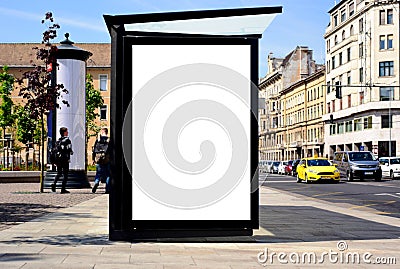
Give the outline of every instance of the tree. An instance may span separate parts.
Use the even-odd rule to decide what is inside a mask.
[[[30,117],[31,113],[21,106],[16,107],[16,119],[17,123],[16,134],[18,140],[25,145],[29,143],[36,143],[41,140],[41,133],[40,126],[36,120]],[[25,162],[26,166],[26,170],[28,170],[28,158],[26,154]]]
[[[41,165],[40,188],[40,192],[43,192],[44,166],[45,116],[48,115],[49,111],[59,107],[57,101],[60,97],[62,92],[68,95],[68,92],[62,84],[51,83],[51,68],[56,68],[56,60],[57,46],[51,43],[52,40],[57,37],[57,30],[61,27],[54,22],[53,16],[51,12],[47,12],[45,15],[45,19],[42,20],[42,24],[47,23],[47,30],[43,32],[42,40],[43,48],[36,47],[32,49],[36,51],[36,59],[42,63],[40,64],[33,64],[33,70],[28,71],[23,74],[22,79],[19,79],[19,84],[22,85],[19,95],[23,97],[26,100],[25,109],[30,112],[30,117],[40,122],[39,123],[41,128]],[[62,99],[61,102],[68,106],[68,102]],[[27,85],[24,84],[24,80],[28,81]]]
[[[86,79],[86,135],[87,133],[86,141],[86,145],[91,137],[96,136],[99,131],[100,131],[101,127],[95,124],[95,118],[99,117],[99,113],[95,111],[104,104],[104,101],[99,90],[95,89],[93,83],[93,79],[91,74],[87,74]]]
[[[14,77],[8,73],[8,66],[3,66],[2,71],[0,74],[0,95],[1,99],[0,110],[0,126],[3,131],[3,138],[5,138],[6,127],[10,127],[14,124],[15,120],[15,116],[12,112],[13,106],[13,102],[10,96],[13,90],[14,86]],[[5,155],[4,153],[3,158],[3,164],[6,164]],[[3,140],[3,150],[6,146],[5,142],[7,141]]]

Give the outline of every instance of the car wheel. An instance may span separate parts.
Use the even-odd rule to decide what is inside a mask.
[[[305,174],[305,180],[306,184],[312,183],[311,182],[308,178],[307,174]]]
[[[348,171],[347,174],[347,181],[353,181],[353,173],[350,171]]]
[[[302,178],[301,180],[298,174],[296,175],[297,181],[295,182],[300,183],[302,182]]]
[[[390,172],[390,177],[393,181],[395,179],[394,176],[394,174],[392,170]]]

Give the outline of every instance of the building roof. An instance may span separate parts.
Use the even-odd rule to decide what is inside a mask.
[[[35,51],[31,48],[43,46],[42,44],[36,43],[0,43],[0,66],[6,65],[10,67],[28,67],[32,66],[32,59],[36,62],[36,58]],[[78,43],[73,46],[75,46],[88,51],[93,54],[87,61],[87,67],[111,67],[111,43]]]

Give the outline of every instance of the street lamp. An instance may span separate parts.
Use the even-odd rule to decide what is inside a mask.
[[[390,89],[389,87],[389,157],[391,157],[392,150],[391,143],[391,130],[392,126],[391,111],[391,107],[392,93],[394,89],[392,86]]]

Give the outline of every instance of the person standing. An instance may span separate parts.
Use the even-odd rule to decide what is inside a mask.
[[[108,194],[110,190],[109,182],[110,178],[110,150],[108,138],[108,128],[102,128],[100,132],[100,137],[96,141],[93,147],[92,154],[93,163],[96,164],[96,173],[94,183],[94,185],[92,189],[92,193],[95,193],[101,181],[101,179],[105,180],[106,185],[105,189],[105,193]]]
[[[57,142],[59,143],[58,149],[60,157],[57,162],[56,164],[57,168],[57,174],[52,185],[51,186],[52,191],[55,192],[56,190],[56,186],[57,182],[62,175],[63,177],[61,192],[62,194],[70,192],[66,189],[66,185],[68,178],[69,167],[70,157],[73,153],[72,149],[72,145],[71,141],[68,136],[68,129],[65,127],[61,127],[59,131],[61,136]]]

